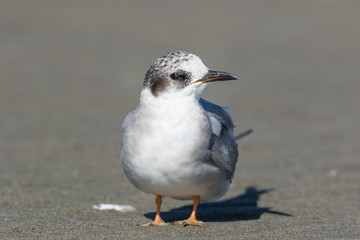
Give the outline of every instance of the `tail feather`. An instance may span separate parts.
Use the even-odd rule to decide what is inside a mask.
[[[235,139],[235,141],[237,141],[251,134],[253,131],[254,130],[250,129],[234,137]]]

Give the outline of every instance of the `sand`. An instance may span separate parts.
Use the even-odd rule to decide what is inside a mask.
[[[8,1],[0,3],[0,239],[360,239],[360,113],[359,109],[360,95],[360,5],[358,1],[317,0],[311,1],[252,1],[230,2],[208,1],[188,2],[128,1]],[[227,194],[216,202],[200,204],[197,217],[206,223],[204,228],[174,226],[142,228],[135,226],[152,220],[155,210],[154,197],[139,191],[128,182],[123,172],[119,158],[121,142],[121,125],[126,113],[137,105],[143,77],[147,69],[157,57],[171,50],[185,50],[198,54],[209,68],[235,73],[241,80],[210,84],[204,95],[205,99],[233,108],[233,116],[237,134],[251,128],[255,132],[239,142],[239,159],[233,182]],[[170,222],[188,217],[191,210],[191,201],[163,200],[163,218]],[[98,203],[132,205],[136,211],[125,212],[96,210],[92,207]]]

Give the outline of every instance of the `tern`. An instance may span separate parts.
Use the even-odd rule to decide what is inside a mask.
[[[216,81],[237,80],[235,75],[221,71],[209,70],[198,56],[184,51],[174,51],[159,57],[151,66],[145,76],[138,106],[126,116],[123,124],[122,147],[120,157],[125,174],[131,183],[142,192],[156,195],[156,215],[154,221],[140,226],[159,226],[168,225],[161,219],[160,210],[163,196],[181,200],[193,200],[193,211],[188,219],[175,223],[185,225],[202,226],[203,222],[196,219],[196,213],[199,202],[217,199],[225,194],[233,177],[238,156],[237,144],[233,132],[234,125],[229,114],[229,108],[221,107],[201,98],[203,92],[208,83]]]

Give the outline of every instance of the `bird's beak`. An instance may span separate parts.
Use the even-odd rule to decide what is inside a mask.
[[[204,83],[206,83],[216,81],[222,81],[233,80],[237,80],[238,78],[234,75],[233,74],[221,71],[219,71],[209,70],[207,74],[202,78],[191,83],[191,84],[199,82]]]

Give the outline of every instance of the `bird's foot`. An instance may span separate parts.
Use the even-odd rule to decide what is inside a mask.
[[[157,226],[165,226],[169,224],[167,223],[162,220],[158,221],[154,221],[150,223],[142,224],[140,225],[139,223],[138,226],[142,227]]]
[[[175,224],[185,226],[183,227],[190,226],[197,226],[204,227],[204,223],[201,221],[199,221],[195,219],[185,219],[187,220],[177,221],[176,220]]]

